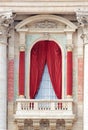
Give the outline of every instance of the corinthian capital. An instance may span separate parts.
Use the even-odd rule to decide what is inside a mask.
[[[13,17],[14,19],[12,11],[2,11],[4,12],[0,12],[0,43],[5,43],[6,44],[7,43],[7,39],[9,36],[9,31],[12,24],[14,20]]]
[[[8,27],[13,21],[13,15],[12,11],[3,11],[5,12],[0,12],[0,26]]]
[[[88,25],[88,10],[82,10],[78,9],[80,10],[76,10],[76,14],[77,20],[80,26]]]

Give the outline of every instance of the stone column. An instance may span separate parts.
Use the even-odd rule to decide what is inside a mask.
[[[10,23],[11,20],[12,22],[12,12],[1,12],[0,15],[0,130],[7,130],[6,120],[7,114],[7,42],[8,34],[8,30]]]
[[[67,33],[67,46],[66,44],[67,50],[67,98],[70,97],[71,99],[72,95],[72,91],[73,79],[73,64],[72,51],[72,33]]]
[[[81,38],[83,39],[84,51],[84,95],[83,93],[84,97],[84,101],[83,106],[84,104],[83,108],[84,106],[83,111],[84,111],[83,114],[83,130],[87,130],[88,128],[88,73],[87,75],[88,71],[88,11],[84,10],[77,10],[76,13],[79,27],[80,27],[82,33]]]

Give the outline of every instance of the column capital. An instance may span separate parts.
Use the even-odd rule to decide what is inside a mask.
[[[6,11],[0,12],[0,26],[9,27],[9,26],[13,21],[13,14],[11,10],[10,11]]]
[[[83,38],[83,42],[84,44],[82,45],[88,44],[88,33],[83,33],[81,36],[82,40]]]
[[[26,47],[24,44],[20,44],[22,45],[19,45],[19,51],[25,51]]]
[[[66,47],[67,51],[72,51],[73,47],[73,44],[66,44]]]
[[[2,11],[4,12],[0,12],[0,42],[3,43],[7,44],[7,39],[9,36],[9,29],[12,24],[14,20],[14,17],[12,11]]]
[[[81,26],[81,27],[85,25],[88,25],[88,10],[82,10],[78,9],[77,11],[76,9],[76,15],[79,26]]]

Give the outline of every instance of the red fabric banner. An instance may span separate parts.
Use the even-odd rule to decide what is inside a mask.
[[[73,71],[72,67],[73,69],[72,64],[72,51],[68,51],[67,54],[67,95],[72,96],[72,78],[73,80],[72,76]]]
[[[34,98],[38,91],[42,77],[45,65],[46,63],[48,66],[48,68],[52,84],[53,84],[54,90],[56,94],[59,99],[62,97],[62,56],[60,47],[53,41],[48,41],[44,40],[46,41],[40,41],[35,44],[32,49],[31,52],[30,69],[30,97],[31,99]]]
[[[19,95],[24,95],[24,91],[25,81],[25,52],[24,51],[20,51],[19,62]]]

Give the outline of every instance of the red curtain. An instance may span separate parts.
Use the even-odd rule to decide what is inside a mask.
[[[25,79],[25,52],[24,51],[20,51],[19,62],[19,95],[24,95],[24,91]]]
[[[67,95],[73,96],[72,95],[72,78],[73,80],[72,75],[73,71],[72,60],[72,51],[68,51],[67,54]]]
[[[44,69],[44,67],[46,63],[46,46],[44,41],[39,41],[41,42],[36,43],[33,47],[31,51],[31,55],[30,68],[30,97],[32,100],[35,96],[38,90],[40,84],[41,78],[42,80],[42,76]]]
[[[33,47],[31,51],[31,55],[30,68],[30,98],[34,98],[38,91],[39,87],[42,77],[44,69],[45,64],[49,65],[48,66],[48,68],[52,84],[54,88],[54,90],[58,98],[60,99],[62,95],[62,59],[61,50],[57,44],[53,41],[40,41],[36,43]]]
[[[49,41],[47,55],[47,63],[50,76],[53,87],[56,94],[59,99],[61,99],[62,95],[62,58],[61,51],[58,45],[53,41]]]

